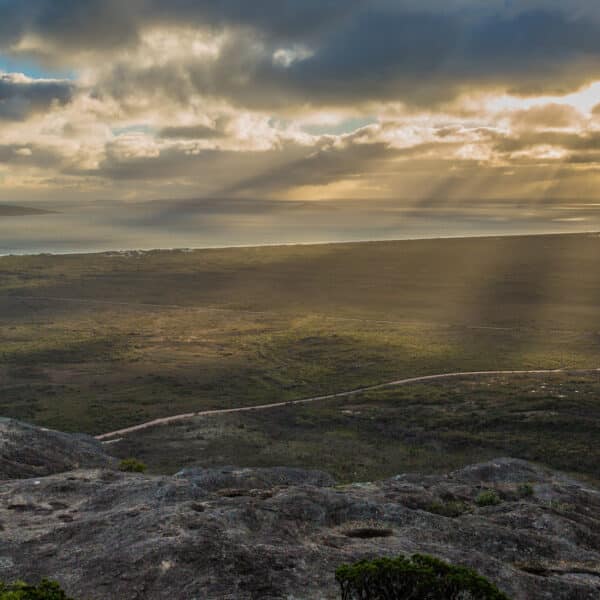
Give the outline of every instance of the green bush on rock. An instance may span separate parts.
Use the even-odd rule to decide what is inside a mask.
[[[475,501],[478,506],[482,507],[499,505],[502,501],[500,497],[495,490],[485,490],[478,495]]]
[[[427,506],[426,511],[446,517],[454,518],[458,517],[470,511],[470,507],[467,503],[460,501],[450,501],[448,502],[434,502]]]
[[[71,600],[57,583],[46,580],[42,580],[38,586],[29,585],[23,582],[18,582],[8,585],[0,582],[0,600]]]
[[[533,486],[529,483],[523,483],[518,486],[517,491],[517,492],[521,498],[527,498],[532,497],[536,494],[535,493]]]
[[[124,472],[135,473],[144,473],[148,467],[144,463],[133,458],[121,460],[119,464],[119,470]]]
[[[344,565],[336,570],[336,580],[340,584],[343,600],[463,600],[467,599],[478,600],[510,600],[498,588],[473,570],[463,567],[453,566],[435,558],[424,555],[416,555],[412,557],[382,558],[371,561],[362,561],[352,565]]]

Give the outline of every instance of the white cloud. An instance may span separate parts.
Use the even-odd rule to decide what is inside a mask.
[[[296,62],[305,60],[311,57],[314,53],[306,47],[300,46],[295,46],[291,48],[278,48],[273,54],[273,60],[274,64],[287,68],[291,66]]]

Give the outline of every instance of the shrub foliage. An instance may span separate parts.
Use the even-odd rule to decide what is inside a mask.
[[[533,486],[529,483],[523,483],[518,486],[517,491],[519,495],[523,498],[532,497],[536,494],[535,493]]]
[[[412,557],[382,558],[371,561],[362,561],[352,565],[342,565],[336,572],[336,580],[341,585],[342,600],[505,600],[510,600],[498,588],[474,571],[464,567],[453,566],[430,556],[416,554]]]
[[[119,466],[119,470],[124,472],[135,473],[144,473],[147,469],[146,465],[142,462],[134,458],[128,458],[120,461]]]
[[[490,506],[495,506],[501,504],[502,500],[495,490],[485,490],[478,495],[475,501],[477,505],[481,507]]]
[[[470,506],[466,503],[461,501],[451,501],[447,502],[433,502],[425,509],[429,512],[443,516],[454,518],[461,516],[470,510]]]
[[[0,600],[71,600],[57,583],[46,580],[42,580],[38,586],[31,585],[21,582],[8,585],[0,582]]]

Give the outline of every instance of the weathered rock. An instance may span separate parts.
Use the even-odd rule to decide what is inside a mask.
[[[421,552],[478,569],[516,600],[597,600],[600,596],[600,492],[582,483],[523,461],[501,459],[441,476],[402,475],[385,481],[335,487],[326,475],[289,469],[187,470],[174,477],[135,475],[106,470],[82,470],[35,479],[6,481],[0,489],[0,579],[54,577],[75,597],[93,600],[339,599],[333,573],[339,564],[379,556]],[[493,487],[503,501],[497,506],[481,507],[474,501],[482,489]],[[437,514],[447,505],[462,507],[458,517],[448,517]]]
[[[228,489],[240,489],[244,490],[272,488],[277,486],[304,485],[312,485],[320,487],[335,486],[335,480],[328,474],[321,471],[310,471],[294,468],[283,467],[265,468],[239,468],[230,466],[219,468],[203,468],[199,467],[187,468],[177,473],[176,477],[189,479],[195,485],[205,491],[210,491]]]
[[[107,467],[114,465],[116,461],[105,454],[100,443],[90,436],[84,435],[72,435],[36,427],[9,419],[0,419],[0,480],[44,476],[81,468],[90,468]]]

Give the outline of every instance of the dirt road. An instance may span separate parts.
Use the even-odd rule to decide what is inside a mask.
[[[312,403],[353,396],[361,393],[399,386],[448,379],[467,377],[479,377],[505,375],[548,375],[564,373],[584,374],[589,373],[600,373],[600,369],[590,369],[519,370],[459,372],[428,375],[402,379],[389,382],[326,395],[318,396],[291,401],[224,409],[207,410],[181,414],[157,419],[126,428],[96,436],[97,439],[102,441],[117,437],[121,437],[156,426],[169,424],[197,417],[207,417],[230,414],[266,410],[295,405]]]

